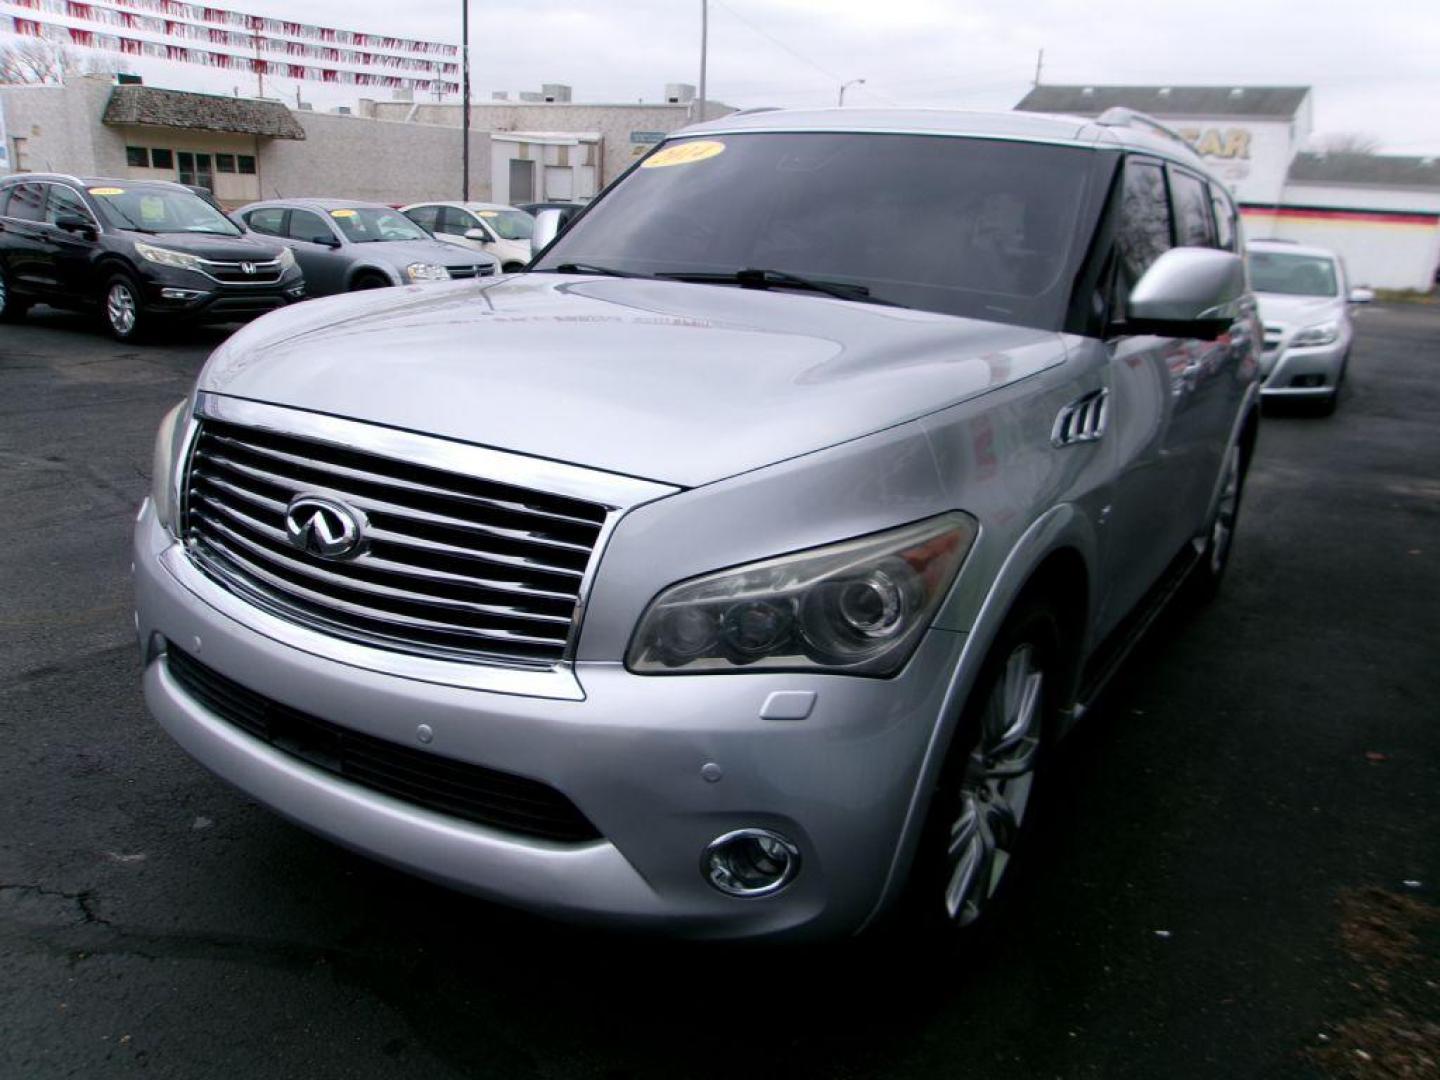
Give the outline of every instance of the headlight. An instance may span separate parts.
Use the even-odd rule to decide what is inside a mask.
[[[406,268],[406,274],[411,282],[426,281],[435,281],[448,280],[450,276],[448,271],[445,267],[434,264],[420,263],[409,264]]]
[[[1331,344],[1338,339],[1340,332],[1339,322],[1332,320],[1307,327],[1299,331],[1292,339],[1290,343],[1291,347],[1321,346]]]
[[[161,421],[154,446],[152,465],[152,497],[158,519],[171,534],[178,536],[179,530],[178,465],[177,455],[182,451],[189,418],[189,402],[187,398],[170,410]]]
[[[277,257],[282,273],[292,268],[296,265],[296,260],[293,251],[287,247],[282,247]]]
[[[977,524],[969,515],[951,513],[883,533],[734,568],[672,586],[658,595],[641,618],[627,656],[627,667],[640,674],[691,674],[745,669],[834,670],[855,674],[888,675],[899,669],[913,651],[949,589],[977,534]]]
[[[146,260],[161,265],[188,270],[201,271],[203,260],[194,255],[137,241],[135,245],[136,252]]]

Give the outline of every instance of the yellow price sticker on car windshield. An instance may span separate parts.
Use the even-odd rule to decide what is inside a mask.
[[[117,196],[125,193],[124,188],[110,187],[96,187],[88,189],[90,195],[99,196]]]
[[[331,216],[335,218],[348,218],[357,216],[357,211],[352,209],[335,209],[330,212]]]
[[[665,167],[692,164],[712,158],[724,152],[726,145],[718,140],[698,140],[678,144],[659,150],[642,163],[643,168]]]
[[[482,218],[495,218],[499,216],[498,211],[490,210],[482,210],[478,212],[478,216]]]

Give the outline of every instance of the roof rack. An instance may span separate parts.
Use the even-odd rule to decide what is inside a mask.
[[[1114,106],[1105,110],[1095,121],[1099,125],[1109,127],[1126,127],[1146,130],[1180,144],[1193,154],[1194,150],[1190,143],[1176,130],[1148,115],[1135,109],[1121,106]]]

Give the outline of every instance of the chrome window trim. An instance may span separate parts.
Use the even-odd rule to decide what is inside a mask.
[[[459,474],[487,479],[600,504],[607,510],[581,579],[569,636],[561,660],[551,665],[508,664],[475,658],[432,657],[344,638],[306,624],[292,613],[278,614],[206,571],[184,543],[177,544],[161,558],[168,571],[187,589],[224,614],[266,636],[306,652],[355,666],[438,684],[528,696],[581,700],[585,697],[575,675],[574,660],[598,566],[618,522],[631,508],[680,491],[678,487],[394,428],[204,391],[198,393],[176,477],[182,503],[184,499],[184,478],[200,421],[208,419],[314,440]],[[182,504],[176,514],[183,522],[185,510]]]

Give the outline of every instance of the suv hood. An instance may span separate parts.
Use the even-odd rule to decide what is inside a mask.
[[[278,242],[266,243],[247,236],[226,236],[188,232],[162,232],[153,234],[145,233],[131,233],[132,238],[162,247],[195,255],[209,260],[226,262],[241,261],[267,261],[275,257],[281,246]]]
[[[202,390],[373,422],[682,486],[703,484],[858,437],[930,413],[1062,362],[1066,347],[1057,333],[797,293],[706,285],[531,273],[491,282],[396,288],[316,300],[271,314],[241,330],[214,354],[199,378]]]
[[[1339,297],[1298,296],[1289,294],[1257,293],[1256,297],[1262,321],[1269,324],[1302,327],[1336,318],[1345,307]]]

